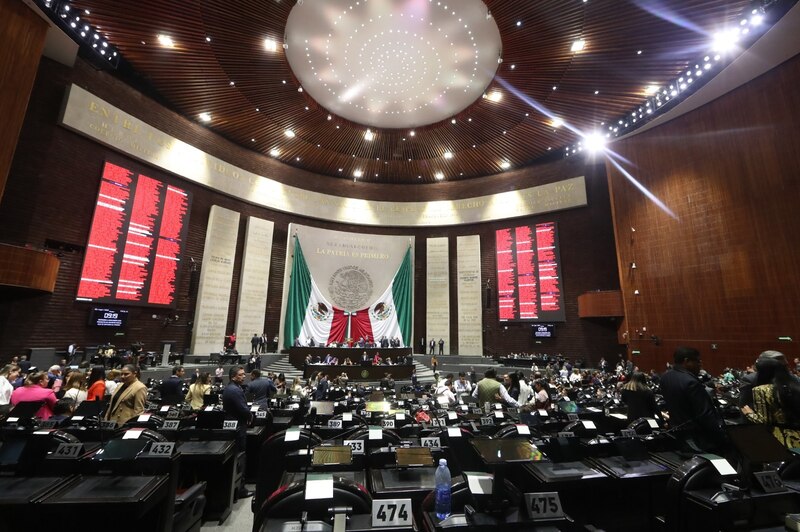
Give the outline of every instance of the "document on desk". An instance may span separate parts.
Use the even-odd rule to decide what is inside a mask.
[[[333,499],[333,476],[329,474],[308,474],[305,493],[305,500],[329,499]]]

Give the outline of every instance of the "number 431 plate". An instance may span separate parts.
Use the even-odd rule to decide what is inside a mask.
[[[542,492],[540,493],[525,493],[526,508],[528,512],[529,516],[532,520],[543,520],[561,518],[565,516],[561,504],[558,492]]]
[[[413,521],[411,499],[373,499],[372,508],[372,528],[394,526],[411,526]]]

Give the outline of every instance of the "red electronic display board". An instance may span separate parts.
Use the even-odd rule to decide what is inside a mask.
[[[498,313],[499,321],[565,321],[565,314],[556,222],[547,222],[534,225],[496,230],[496,246]]]
[[[120,165],[105,162],[76,298],[81,301],[168,307],[174,306],[180,264],[185,244],[191,198],[188,192]]]

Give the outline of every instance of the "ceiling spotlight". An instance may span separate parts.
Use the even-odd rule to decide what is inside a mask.
[[[201,121],[206,122],[206,123],[211,121],[211,116],[210,114],[206,112],[203,112],[198,115],[198,116]]]
[[[413,137],[415,136],[415,132],[416,131],[412,130],[409,132],[409,136]]]
[[[158,42],[163,46],[171,48],[174,48],[175,45],[173,40],[169,36],[161,34],[158,34],[157,37]]]
[[[495,90],[485,95],[485,98],[493,102],[499,102],[502,98],[502,93],[499,91]]]
[[[552,119],[551,124],[554,128],[559,128],[564,125],[564,121],[560,118],[556,117]]]
[[[274,148],[270,150],[269,154],[274,157],[277,157],[279,154],[279,150]]]
[[[581,39],[574,42],[573,43],[571,47],[571,51],[574,52],[579,52],[584,50],[586,44],[585,40]]]
[[[444,153],[444,158],[447,159],[452,159],[453,157],[453,153],[448,151]]]
[[[366,141],[370,141],[374,140],[375,136],[375,134],[369,129],[368,128],[364,135],[364,138]]]
[[[648,95],[652,95],[659,91],[659,87],[655,85],[648,85],[645,89],[645,94]]]
[[[762,15],[758,14],[757,14],[750,18],[750,23],[752,26],[756,26],[760,25],[763,21],[764,19]]]
[[[440,171],[435,173],[435,178],[438,180],[442,180],[444,179],[444,175],[443,172]]]
[[[507,161],[503,161],[500,163],[500,167],[505,170],[506,169],[510,168],[511,164]]]
[[[599,132],[594,132],[584,137],[585,144],[587,149],[590,153],[597,153],[605,150],[606,140]]]
[[[283,133],[289,138],[294,138],[296,135],[292,130],[288,129]]]
[[[738,33],[734,30],[727,30],[714,34],[712,44],[712,50],[718,52],[728,52],[734,49],[739,38]]]
[[[278,44],[275,40],[271,39],[265,39],[264,42],[264,47],[266,51],[271,52],[276,52],[278,48]]]
[[[354,177],[358,178],[362,177],[363,173],[362,170],[358,169],[356,169],[353,174],[354,176]]]
[[[452,119],[451,120],[451,124],[456,124],[457,122],[458,121],[454,118]]]

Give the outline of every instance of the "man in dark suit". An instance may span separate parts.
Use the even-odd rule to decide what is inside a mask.
[[[724,420],[715,407],[709,392],[698,378],[701,367],[700,353],[696,349],[689,347],[678,347],[674,354],[674,366],[662,375],[660,387],[669,415],[670,427],[680,429],[687,437],[686,442],[693,450],[707,452],[720,452],[726,445],[726,436]]]
[[[323,374],[313,394],[313,400],[317,401],[321,401],[325,400],[329,386],[327,374]]]
[[[162,404],[177,404],[181,403],[184,397],[182,390],[184,371],[183,366],[175,366],[172,371],[172,375],[167,379],[163,381],[160,387],[161,399]]]
[[[246,443],[247,425],[250,419],[250,410],[247,405],[243,388],[242,388],[245,378],[245,369],[241,366],[233,366],[229,372],[229,384],[223,389],[222,399],[223,409],[227,416],[238,421],[236,439],[237,451],[244,454],[246,450]],[[246,498],[252,496],[253,492],[240,485],[237,490],[237,498]]]

